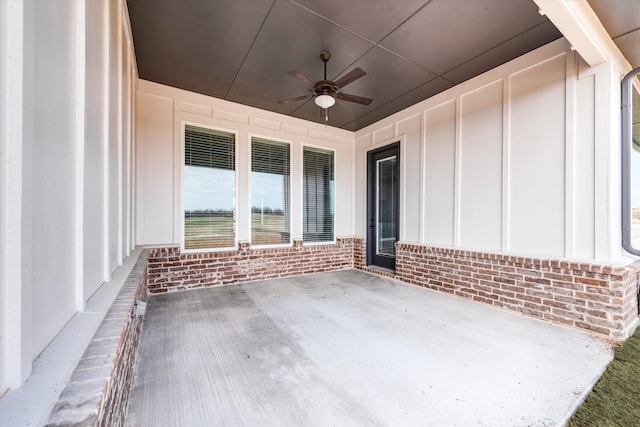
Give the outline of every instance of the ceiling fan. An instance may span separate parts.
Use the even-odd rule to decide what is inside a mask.
[[[366,72],[360,68],[356,68],[351,71],[341,78],[334,82],[327,79],[327,63],[332,56],[328,51],[324,51],[319,55],[324,64],[324,79],[314,83],[307,76],[296,70],[287,71],[289,75],[300,80],[309,86],[313,90],[311,94],[291,98],[278,101],[279,104],[287,104],[293,102],[301,101],[313,98],[316,105],[325,110],[325,117],[328,121],[326,110],[335,104],[337,98],[338,99],[363,105],[369,105],[374,99],[338,92],[347,85],[364,76]]]

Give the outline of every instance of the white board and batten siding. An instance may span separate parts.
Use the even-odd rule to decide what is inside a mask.
[[[238,136],[238,240],[249,240],[248,216],[250,175],[248,159],[250,136],[271,138],[292,143],[292,233],[294,238],[301,236],[301,146],[310,145],[336,150],[336,236],[366,236],[366,152],[399,140],[401,148],[400,240],[412,243],[519,255],[616,262],[620,259],[617,196],[617,148],[615,116],[610,110],[618,75],[606,64],[592,68],[587,66],[562,38],[558,40],[353,133],[141,80],[138,93],[137,164],[137,243],[152,245],[180,244],[182,229],[182,126],[189,123],[234,131]]]
[[[336,237],[353,235],[353,133],[348,131],[194,93],[147,81],[140,80],[137,99],[137,138],[136,161],[138,203],[137,208],[136,242],[141,245],[180,245],[182,241],[184,211],[183,206],[183,129],[186,124],[222,130],[236,134],[236,219],[236,241],[249,241],[251,236],[250,223],[250,153],[251,137],[259,137],[289,143],[291,147],[291,231],[293,239],[302,239],[302,163],[303,147],[308,146],[326,149],[334,152],[335,206],[335,225],[334,232]]]
[[[608,137],[613,115],[597,105],[609,103],[611,93],[596,88],[610,86],[617,77],[606,65],[590,69],[569,46],[563,38],[360,130],[355,133],[355,181],[354,234],[365,237],[366,199],[366,154],[368,150],[401,140],[404,170],[401,193],[409,196],[401,204],[401,241],[437,246],[528,256],[616,262],[621,252],[614,244],[616,240],[615,216],[617,207],[611,203],[617,171],[609,167],[616,154],[617,139]],[[605,182],[596,186],[596,171],[608,167],[611,173],[600,177]],[[604,137],[597,139],[597,120]],[[609,207],[607,212],[597,214],[603,204]]]
[[[12,149],[8,162],[20,175],[12,174],[6,182],[0,182],[0,199],[12,201],[12,216],[0,222],[0,236],[12,236],[11,246],[0,245],[0,271],[6,269],[11,280],[0,280],[0,299],[10,301],[0,309],[0,329],[7,332],[0,335],[0,394],[23,383],[30,374],[34,360],[87,303],[134,247],[132,217],[134,209],[132,172],[135,86],[138,78],[126,7],[122,0],[84,2],[0,2],[0,50],[9,54],[0,56],[0,83],[10,83],[11,98],[0,96],[0,109],[8,114]],[[4,121],[0,126],[0,133],[4,133]]]

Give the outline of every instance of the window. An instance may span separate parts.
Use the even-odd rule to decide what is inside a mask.
[[[200,249],[234,247],[235,243],[235,134],[186,125],[185,130],[184,206],[185,211],[184,234],[184,249]]]
[[[334,241],[334,152],[304,146],[303,155],[303,241],[321,242]]]
[[[252,138],[251,145],[251,237],[253,245],[262,245],[290,243],[290,151],[289,144],[256,138]]]
[[[632,109],[632,135],[630,155],[630,203],[631,207],[630,242],[631,246],[637,250],[640,250],[640,95],[637,89],[633,86]]]
[[[622,246],[629,253],[640,256],[640,96],[637,87],[640,82],[636,76],[640,76],[640,68],[637,68],[626,75],[622,83],[622,139],[621,143],[622,159]]]

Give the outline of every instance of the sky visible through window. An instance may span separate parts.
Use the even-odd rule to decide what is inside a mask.
[[[229,211],[234,209],[235,191],[235,171],[203,167],[185,166],[185,180],[191,185],[185,186],[185,211],[191,211],[202,210]],[[253,207],[262,208],[269,208],[273,210],[284,210],[285,206],[284,200],[285,194],[281,191],[284,187],[284,176],[277,174],[271,174],[256,172],[252,172],[253,182],[252,195]],[[202,188],[213,190],[205,193],[198,190]]]
[[[285,175],[256,172],[252,172],[252,208],[278,210],[285,211],[285,201],[286,193],[282,190],[286,188]]]
[[[209,210],[218,211],[232,211],[235,207],[235,171],[229,170],[191,166],[185,166],[185,181],[190,185],[185,185],[185,211]],[[207,191],[202,191],[199,189],[207,189]]]

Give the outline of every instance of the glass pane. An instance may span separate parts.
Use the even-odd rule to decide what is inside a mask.
[[[234,247],[235,211],[235,172],[227,170],[189,166],[185,166],[185,249],[197,249],[227,247]]]
[[[333,152],[314,148],[305,147],[303,151],[303,241],[308,242],[322,242],[334,240],[334,177]]]
[[[185,134],[184,201],[185,205],[184,220],[184,241],[185,249],[200,249],[233,247],[235,243],[235,135],[208,129],[186,126]]]
[[[395,243],[397,239],[396,232],[397,228],[396,221],[397,204],[396,183],[396,156],[377,161],[376,168],[377,198],[377,255],[388,256],[395,256]]]
[[[281,244],[290,242],[289,221],[289,189],[290,185],[289,144],[262,140],[255,138],[252,141],[252,167],[251,179],[252,217],[251,221],[252,241],[253,245]]]
[[[633,94],[632,103],[633,108],[632,113],[632,146],[630,156],[631,169],[630,172],[630,185],[631,195],[630,202],[632,211],[631,228],[631,236],[630,243],[633,248],[640,249],[640,96],[637,90],[633,86],[632,90]]]

